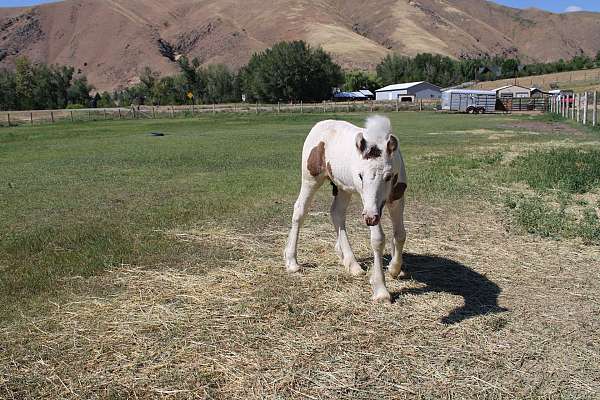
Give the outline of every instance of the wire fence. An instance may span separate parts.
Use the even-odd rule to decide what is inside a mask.
[[[32,125],[65,122],[101,121],[106,120],[128,120],[170,118],[191,118],[202,115],[229,113],[247,114],[282,113],[294,114],[313,113],[381,112],[420,111],[429,111],[439,109],[440,105],[440,99],[424,99],[411,102],[389,101],[362,101],[307,103],[302,102],[292,103],[263,104],[259,103],[239,103],[202,105],[158,106],[139,106],[112,108],[100,108],[49,110],[11,111],[0,112],[0,125],[5,126]]]

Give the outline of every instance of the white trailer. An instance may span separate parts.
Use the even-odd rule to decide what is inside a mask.
[[[472,113],[477,113],[494,112],[496,108],[496,92],[492,91],[459,89],[451,89],[443,92],[442,95],[442,110],[463,112]]]

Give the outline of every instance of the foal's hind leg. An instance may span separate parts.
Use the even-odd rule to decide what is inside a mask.
[[[301,189],[297,201],[295,202],[292,223],[284,256],[286,265],[286,269],[290,272],[297,272],[300,268],[300,267],[297,261],[297,244],[300,228],[307,213],[311,202],[316,192],[323,183],[325,178],[321,177],[303,176]]]
[[[340,257],[343,264],[351,275],[356,276],[363,274],[363,270],[356,260],[347,236],[345,223],[346,219],[346,211],[350,202],[352,194],[341,190],[338,190],[331,207],[331,218],[337,234],[336,251]]]

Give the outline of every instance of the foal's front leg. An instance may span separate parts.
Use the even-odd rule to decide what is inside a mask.
[[[364,272],[359,264],[356,260],[348,239],[346,228],[346,211],[351,200],[352,194],[343,190],[339,190],[333,201],[331,209],[331,218],[337,234],[337,239],[335,248],[343,264],[351,275],[356,276],[364,274]]]
[[[406,231],[404,225],[404,197],[401,198],[389,204],[388,207],[393,226],[393,234],[392,259],[388,268],[390,275],[394,278],[407,276],[402,270],[403,261],[402,258],[403,249],[406,238]]]
[[[373,301],[378,302],[391,303],[391,298],[385,284],[385,279],[383,271],[382,260],[385,243],[385,238],[381,223],[370,227],[371,233],[371,242],[374,254],[374,261],[371,273],[370,281],[373,291]]]

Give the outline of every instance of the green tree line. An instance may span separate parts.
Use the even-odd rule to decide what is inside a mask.
[[[94,89],[83,75],[75,76],[73,67],[38,64],[34,64],[22,57],[17,59],[15,71],[0,70],[0,110],[53,109],[61,108],[129,106],[133,104],[160,105],[177,105],[195,103],[214,103],[239,102],[244,94],[247,101],[275,102],[280,101],[319,101],[331,98],[335,87],[349,92],[365,88],[373,91],[385,85],[413,81],[427,81],[442,87],[446,87],[468,82],[527,76],[600,67],[600,51],[594,59],[586,55],[579,55],[571,59],[547,63],[522,64],[519,59],[498,57],[456,60],[446,56],[424,53],[412,57],[395,54],[387,55],[377,66],[375,72],[355,71],[345,71],[332,60],[331,56],[320,48],[314,48],[302,41],[279,42],[272,47],[253,55],[247,64],[236,72],[223,65],[203,66],[199,60],[182,57],[178,60],[179,73],[171,76],[163,76],[146,66],[140,74],[138,84],[113,92],[94,93]]]
[[[21,57],[16,60],[16,66],[14,71],[4,70],[0,71],[0,110],[9,110],[48,109],[62,109],[74,104],[87,104],[90,100],[90,91],[94,89],[88,84],[85,76],[75,77],[73,68],[66,66],[49,66],[42,64],[32,64],[28,59]]]

